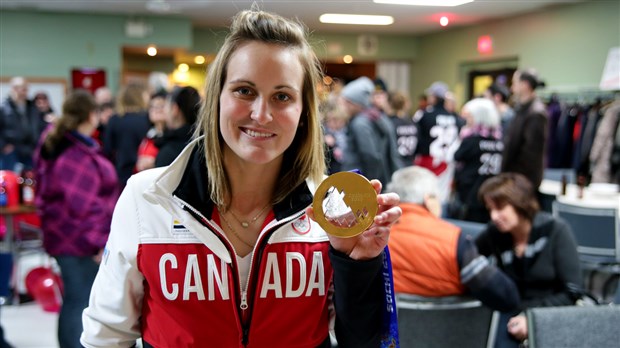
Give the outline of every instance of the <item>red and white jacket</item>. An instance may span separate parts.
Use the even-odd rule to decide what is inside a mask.
[[[209,200],[203,154],[194,147],[198,140],[191,143],[170,166],[141,172],[130,179],[115,208],[110,235],[99,272],[92,289],[89,306],[83,313],[84,332],[80,341],[87,347],[130,347],[141,337],[145,347],[319,347],[329,343],[328,331],[334,314],[332,302],[334,272],[331,259],[338,253],[331,251],[326,233],[305,215],[305,208],[311,204],[312,194],[308,185],[302,185],[285,201],[273,206],[273,219],[263,227],[252,256],[251,269],[247,284],[240,284],[234,249],[217,223],[210,218],[215,205]],[[378,284],[372,276],[381,272],[376,266],[379,260],[351,272],[371,287]],[[373,324],[361,323],[360,330],[375,331]],[[382,298],[371,299],[372,305],[380,307]],[[353,332],[347,332],[345,336],[358,336]],[[342,342],[352,342],[350,337],[345,337]],[[349,259],[344,263],[359,263]]]

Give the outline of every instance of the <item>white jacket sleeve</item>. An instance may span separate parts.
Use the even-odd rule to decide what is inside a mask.
[[[115,208],[112,220],[110,233],[101,264],[90,294],[89,306],[83,311],[83,333],[81,337],[81,343],[86,347],[130,347],[135,345],[137,339],[141,337],[140,328],[140,321],[144,291],[143,286],[143,276],[138,269],[137,262],[137,254],[139,241],[140,217],[135,198],[142,199],[135,181],[130,179]]]

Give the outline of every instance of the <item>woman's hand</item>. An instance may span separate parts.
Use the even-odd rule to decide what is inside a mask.
[[[390,226],[400,218],[402,211],[398,205],[400,203],[400,199],[398,195],[394,193],[379,194],[383,185],[377,180],[370,180],[377,194],[377,201],[379,205],[378,211],[373,223],[369,228],[359,235],[351,238],[344,238],[328,235],[331,245],[337,250],[347,255],[353,259],[360,260],[370,259],[376,257],[381,254],[388,242]],[[314,219],[313,209],[311,207],[306,210],[309,217]]]
[[[521,314],[511,318],[508,322],[507,327],[508,332],[514,337],[518,340],[523,341],[528,337],[528,333],[527,320],[525,315]]]

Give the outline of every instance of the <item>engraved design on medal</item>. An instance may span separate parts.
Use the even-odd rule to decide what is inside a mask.
[[[365,177],[352,172],[339,172],[330,176],[321,183],[315,194],[313,205],[315,219],[327,233],[340,237],[352,237],[363,232],[371,225],[378,208],[376,194],[373,187]]]

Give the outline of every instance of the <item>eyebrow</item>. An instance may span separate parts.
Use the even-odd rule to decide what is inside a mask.
[[[256,84],[251,81],[243,79],[234,79],[236,80],[231,80],[227,83],[229,84],[244,83],[246,83],[252,86],[252,87],[256,87]],[[277,90],[286,89],[290,89],[294,91],[299,93],[299,89],[289,85],[278,85],[274,87]]]

